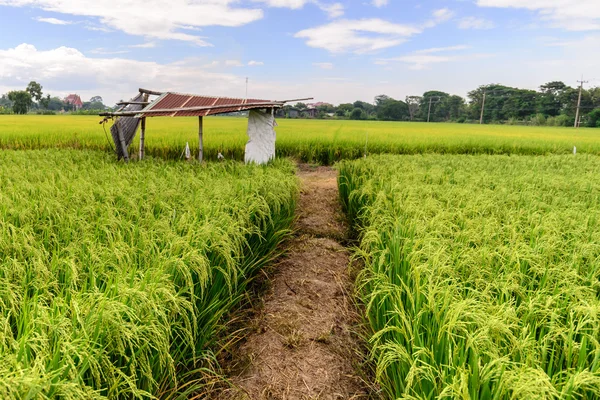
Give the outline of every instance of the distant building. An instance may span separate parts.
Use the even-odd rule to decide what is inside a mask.
[[[307,106],[310,110],[310,108],[315,108],[315,109],[321,106],[332,106],[332,104],[324,102],[316,102],[318,103],[313,103],[307,104]]]
[[[320,107],[324,106],[328,107],[332,107],[333,106],[329,103],[321,102],[319,102],[315,103],[311,103],[307,104],[307,108],[305,112],[309,118],[317,118],[319,114],[318,109]]]
[[[83,103],[79,95],[75,94],[69,94],[64,100],[64,102],[73,105],[77,111],[83,107]]]

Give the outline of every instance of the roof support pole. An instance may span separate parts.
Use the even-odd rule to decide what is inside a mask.
[[[146,121],[146,117],[142,117],[141,120],[140,140],[139,147],[139,160],[143,160],[143,159],[145,155],[145,139]]]
[[[139,161],[143,159],[145,155],[145,139],[146,121],[146,117],[142,117],[141,119],[140,140],[138,157],[139,155]],[[149,95],[145,94],[143,99],[144,103],[148,101]]]
[[[199,115],[199,150],[198,161],[201,162],[203,161],[203,117]]]
[[[129,163],[129,157],[125,140],[122,128],[121,127],[120,120],[116,121],[117,126],[118,134],[122,152],[124,156],[125,161]]]

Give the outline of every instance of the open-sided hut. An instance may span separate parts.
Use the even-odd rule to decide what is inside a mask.
[[[146,118],[163,116],[178,117],[198,117],[199,126],[198,130],[199,140],[199,161],[203,161],[203,117],[207,116],[234,112],[249,111],[248,130],[249,141],[246,146],[245,162],[266,163],[275,156],[275,130],[274,111],[284,106],[286,102],[304,100],[308,99],[277,101],[254,99],[245,99],[196,95],[171,92],[158,92],[139,88],[139,94],[127,102],[118,103],[122,106],[118,111],[99,114],[107,120],[108,117],[117,117],[111,129],[111,133],[119,159],[129,160],[129,154],[128,149],[133,140],[140,125],[140,144],[138,156],[140,160],[144,158],[144,151],[146,131]],[[149,102],[149,96],[158,96],[155,101]]]

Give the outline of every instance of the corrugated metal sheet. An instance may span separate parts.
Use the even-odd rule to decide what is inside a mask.
[[[136,117],[119,117],[115,123],[111,128],[111,133],[117,154],[119,159],[124,157],[119,136],[117,124],[119,124],[123,133],[127,148],[130,145],[134,138],[140,122],[140,119]],[[143,105],[129,105],[122,111],[136,111],[141,110]],[[144,95],[141,93],[130,100],[138,102],[143,100]]]
[[[173,110],[172,112],[168,111],[156,113],[149,113],[144,115],[148,117],[165,116],[175,116],[179,117],[192,116],[201,116],[212,115],[261,108],[266,106],[277,107],[271,100],[230,98],[226,97],[219,97],[201,96],[169,92],[161,96],[139,114],[141,116],[144,112],[152,109],[159,110]],[[174,111],[179,108],[222,106],[229,104],[237,106],[229,108],[222,108],[193,111]],[[255,102],[254,106],[238,106],[241,104],[250,104]],[[255,105],[258,103],[265,103],[265,106]]]

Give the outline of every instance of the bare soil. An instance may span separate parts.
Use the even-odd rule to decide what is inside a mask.
[[[287,244],[287,252],[277,264],[270,288],[264,298],[264,305],[250,324],[254,329],[236,355],[238,374],[232,378],[233,388],[225,391],[218,397],[239,400],[362,399],[368,398],[364,383],[356,373],[361,360],[361,346],[353,331],[359,319],[351,299],[353,283],[349,271],[350,253],[342,244],[347,238],[347,227],[339,205],[335,170],[328,167],[311,167],[300,164],[298,174],[302,184],[294,236]]]

